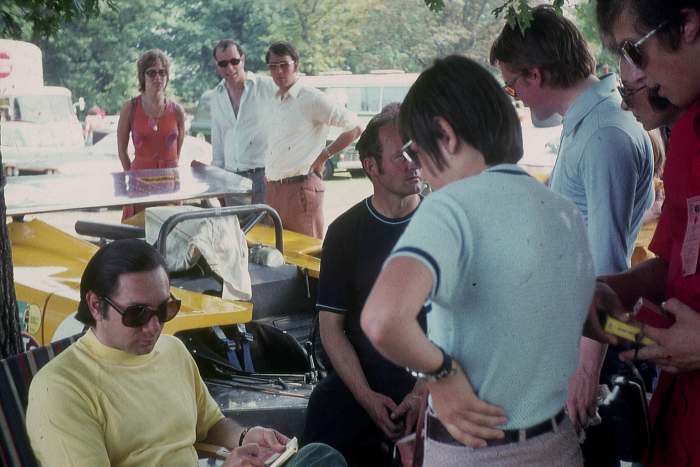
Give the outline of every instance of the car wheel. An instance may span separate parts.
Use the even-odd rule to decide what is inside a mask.
[[[365,172],[361,169],[350,169],[348,170],[352,178],[361,178],[366,176]]]

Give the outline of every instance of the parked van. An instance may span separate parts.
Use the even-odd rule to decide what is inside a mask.
[[[42,168],[37,165],[37,161],[79,149],[84,147],[83,129],[76,115],[70,90],[63,87],[44,85],[41,50],[35,45],[27,42],[4,39],[0,39],[0,123],[0,148],[7,174],[22,174],[24,169],[29,173],[42,173]]]
[[[363,130],[371,118],[375,115],[386,105],[392,102],[402,102],[410,87],[417,78],[419,73],[406,73],[400,70],[376,70],[366,74],[353,74],[349,72],[333,72],[312,76],[304,76],[300,78],[304,84],[315,87],[321,90],[357,114]],[[355,146],[351,145],[330,161],[326,167],[326,177],[330,176],[335,169],[348,170],[353,176],[364,174]],[[338,136],[340,129],[332,128],[328,136],[330,142]]]

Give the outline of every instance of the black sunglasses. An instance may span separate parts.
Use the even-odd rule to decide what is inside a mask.
[[[620,52],[628,63],[642,70],[646,65],[646,61],[644,55],[641,50],[641,46],[650,38],[665,26],[668,22],[663,22],[635,42],[628,40],[623,41],[620,46]]]
[[[233,58],[229,60],[223,60],[217,61],[217,65],[222,68],[226,67],[230,64],[234,66],[236,66],[241,62],[241,58]]]
[[[122,325],[134,328],[143,326],[150,321],[153,316],[157,316],[158,320],[162,323],[172,320],[178,313],[181,305],[181,301],[174,297],[171,292],[170,298],[162,303],[155,309],[143,304],[130,305],[122,309],[106,296],[100,298],[104,301],[118,312],[122,317]]]
[[[163,78],[168,76],[168,74],[167,70],[163,69],[156,70],[152,69],[148,69],[145,73],[149,78],[153,78],[157,75]]]
[[[407,160],[412,163],[418,168],[422,167],[421,166],[418,156],[414,149],[412,147],[413,142],[414,141],[410,140],[404,144],[401,148],[401,155]]]

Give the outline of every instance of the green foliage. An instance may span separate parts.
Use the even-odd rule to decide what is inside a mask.
[[[504,16],[508,25],[512,28],[518,27],[523,34],[530,27],[532,19],[531,7],[528,0],[508,0],[492,10],[492,14],[496,17]],[[564,0],[551,0],[552,6],[561,14]]]
[[[445,5],[444,0],[425,0],[425,3],[431,11],[435,12],[439,12],[443,10]]]
[[[617,72],[619,67],[619,57],[617,57],[603,46],[597,23],[595,19],[595,1],[591,1],[578,4],[575,9],[575,20],[578,27],[586,39],[593,54],[597,62],[600,67],[608,66],[610,70]]]
[[[76,97],[84,96],[88,108],[96,104],[115,114],[125,100],[137,93],[135,61],[145,50],[156,47],[163,49],[173,60],[172,80],[167,89],[170,95],[185,104],[196,103],[200,95],[219,81],[211,55],[213,46],[221,38],[232,38],[240,44],[246,56],[246,70],[266,72],[264,54],[271,42],[282,40],[294,43],[301,55],[301,72],[312,74],[332,70],[347,70],[358,73],[376,69],[401,69],[407,71],[420,71],[436,57],[452,53],[468,54],[486,63],[490,44],[500,25],[489,12],[499,4],[499,0],[444,0],[440,10],[432,13],[424,0],[354,0],[346,2],[331,0],[133,0],[128,0],[113,8],[103,8],[100,15],[90,19],[78,18],[69,21],[51,37],[34,40],[44,53],[45,82],[70,88]]]
[[[100,11],[100,0],[53,0],[49,2],[41,0],[3,0],[0,4],[0,37],[6,37],[18,39],[45,37],[55,34],[64,22],[98,15]],[[107,0],[106,4],[112,7],[112,0]]]

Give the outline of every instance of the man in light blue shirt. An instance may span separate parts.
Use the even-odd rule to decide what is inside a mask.
[[[571,22],[555,12],[553,8],[543,6],[533,9],[533,22],[523,36],[518,28],[506,26],[492,46],[491,61],[499,67],[506,83],[505,89],[511,96],[522,99],[538,119],[545,119],[556,113],[563,115],[563,128],[558,157],[551,178],[551,189],[573,201],[585,218],[593,256],[596,275],[620,272],[629,268],[635,242],[645,211],[653,203],[653,153],[649,137],[631,115],[621,109],[616,76],[612,74],[599,79],[595,75],[595,62],[582,35]],[[567,407],[571,418],[577,426],[584,427],[595,408],[595,395],[606,347],[585,337],[581,340],[581,351],[578,369],[570,381]],[[584,454],[588,465],[618,465],[616,460],[590,458],[584,446]],[[615,355],[607,359],[612,363],[617,360]]]
[[[213,165],[251,179],[253,183],[252,203],[265,203],[265,158],[268,148],[268,131],[262,119],[278,88],[270,77],[257,75],[245,70],[245,55],[238,44],[230,39],[223,39],[213,48],[214,65],[222,81],[212,90],[211,107]],[[226,202],[242,202],[237,197]]]

